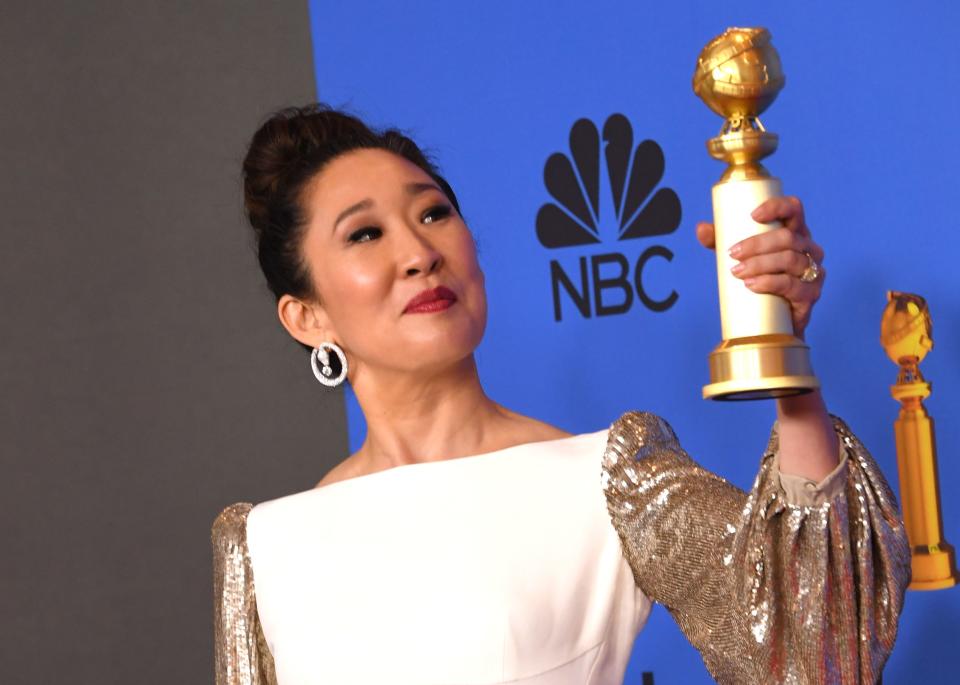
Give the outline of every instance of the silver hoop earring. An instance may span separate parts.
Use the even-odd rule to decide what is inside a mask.
[[[319,382],[327,387],[334,387],[342,383],[347,376],[348,366],[345,354],[339,346],[330,342],[323,342],[312,350],[310,359],[312,371]],[[339,367],[339,373],[336,373],[331,363],[329,352],[332,352],[336,355]]]

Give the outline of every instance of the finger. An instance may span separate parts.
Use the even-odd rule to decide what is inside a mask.
[[[804,305],[811,305],[817,301],[821,295],[827,274],[825,268],[821,268],[818,278],[812,282],[804,282],[798,277],[788,273],[764,274],[748,277],[744,281],[745,285],[755,292],[762,292],[779,295],[785,297],[793,307]]]
[[[795,276],[783,273],[778,274],[764,274],[747,279],[743,282],[751,291],[759,293],[767,293],[781,296],[788,300],[793,309],[808,307],[819,299],[822,281],[822,277],[811,283],[805,283]]]
[[[768,274],[776,274],[781,273],[800,277],[810,264],[805,254],[792,249],[787,249],[753,256],[740,261],[730,269],[734,275],[741,279]]]
[[[822,260],[823,252],[819,245],[815,244],[808,236],[782,227],[748,237],[732,246],[730,250],[730,256],[740,260],[760,254],[790,249],[798,252],[809,251],[817,262]]]
[[[826,274],[824,270],[815,283],[804,283],[797,278],[786,274],[766,275],[747,279],[744,284],[752,291],[758,293],[769,293],[785,297],[789,302],[795,334],[801,336],[809,321],[814,304],[819,299]]]
[[[696,235],[699,242],[705,247],[711,249],[715,249],[715,231],[713,223],[703,222],[698,222],[696,226]]]
[[[760,205],[751,213],[752,218],[759,223],[767,223],[780,220],[786,228],[802,233],[810,231],[806,225],[804,208],[800,200],[795,196],[772,197]]]

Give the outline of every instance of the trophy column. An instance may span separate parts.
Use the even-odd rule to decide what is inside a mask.
[[[770,43],[770,32],[761,28],[731,28],[712,40],[701,52],[693,80],[694,91],[709,107],[726,119],[720,135],[707,142],[709,154],[729,165],[712,192],[718,284],[723,341],[709,354],[710,383],[703,388],[703,398],[722,400],[742,400],[780,397],[808,392],[820,386],[810,364],[808,346],[795,337],[788,302],[779,296],[751,291],[729,271],[736,261],[727,254],[729,247],[747,237],[780,227],[778,222],[762,224],[753,221],[750,213],[767,199],[782,195],[781,184],[759,162],[777,148],[778,136],[765,130],[758,117],[773,101],[785,82],[777,53]]]

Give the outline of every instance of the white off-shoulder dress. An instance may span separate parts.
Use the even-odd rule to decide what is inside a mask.
[[[778,473],[776,425],[752,490],[747,494],[691,461],[667,423],[654,414],[630,412],[605,430],[442,461],[405,465],[253,505],[239,502],[222,511],[213,526],[216,681],[219,685],[414,685],[605,685],[621,683],[634,641],[656,601],[666,605],[720,683],[874,683],[892,647],[910,569],[909,550],[894,496],[872,458],[841,420],[833,416],[841,447],[841,464],[820,483]]]

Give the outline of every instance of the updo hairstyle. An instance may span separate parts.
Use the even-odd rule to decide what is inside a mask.
[[[313,103],[305,106],[284,108],[270,115],[253,136],[243,162],[244,207],[246,216],[254,230],[258,260],[269,287],[278,301],[283,294],[289,294],[301,299],[319,299],[314,289],[301,247],[308,217],[303,204],[303,193],[309,182],[333,159],[352,150],[375,148],[389,151],[413,163],[427,173],[439,186],[459,213],[459,204],[450,186],[414,141],[396,129],[374,131],[358,118],[321,103]]]

